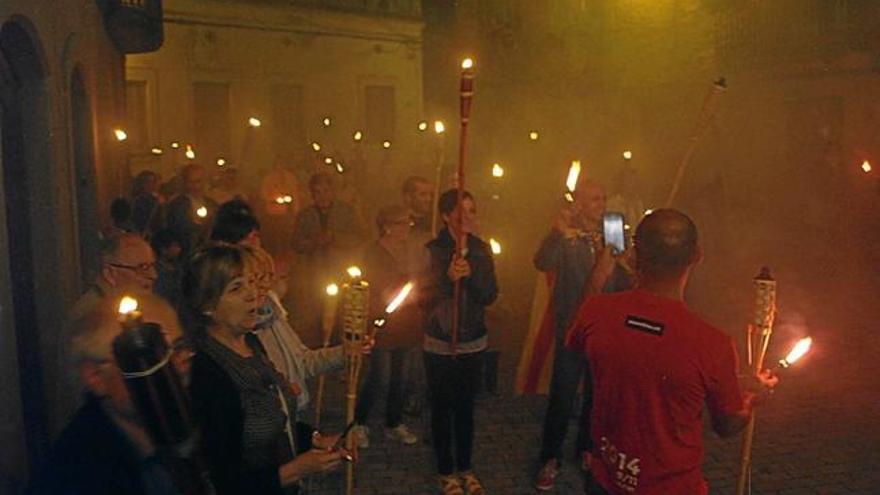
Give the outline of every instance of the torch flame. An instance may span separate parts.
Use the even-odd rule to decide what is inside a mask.
[[[581,165],[580,161],[574,160],[571,164],[566,182],[566,186],[568,191],[573,192],[575,191],[580,173],[581,173]]]
[[[321,150],[321,148],[320,144],[316,142],[312,142],[311,145],[312,149],[317,152]]]
[[[465,70],[472,69],[474,65],[474,60],[468,57],[463,60],[461,64],[461,68]]]
[[[354,133],[353,137],[354,141],[358,142],[362,140],[363,136],[363,133],[359,130],[358,130]]]
[[[647,216],[652,214],[653,213],[653,209],[646,209],[644,212],[644,216]]]
[[[222,166],[226,165],[226,161],[224,158],[220,157],[221,158],[218,158],[216,162],[218,166]]]
[[[162,148],[156,147],[155,147],[151,149],[151,153],[155,155],[162,155],[163,153],[163,152]]]
[[[812,344],[812,337],[807,337],[798,341],[796,344],[784,359],[780,360],[780,364],[784,367],[787,367],[793,364],[809,351]]]
[[[130,296],[125,296],[121,298],[118,307],[118,313],[121,315],[128,315],[137,310],[138,308],[138,301],[134,298]]]
[[[383,148],[388,149],[391,147],[391,142],[387,140],[385,142],[384,140],[382,144]]]
[[[292,196],[288,195],[284,195],[283,198],[282,197],[284,203],[288,203],[286,204],[292,203]]]
[[[324,159],[324,163],[328,165],[331,165],[333,162],[333,158],[331,157],[327,157]]]
[[[436,134],[441,134],[446,131],[445,130],[445,125],[443,121],[438,120],[434,122],[434,130]]]
[[[180,143],[176,141],[174,141],[170,143],[171,148],[176,149],[177,149],[180,147]]]
[[[868,160],[864,160],[861,166],[862,170],[866,173],[868,173],[872,171],[872,167],[871,163]]]
[[[504,173],[504,168],[498,163],[494,163],[492,169],[492,176],[498,178],[503,177]]]
[[[329,117],[325,117],[322,121],[323,125],[326,127],[330,127],[331,125],[331,118]]]
[[[499,242],[493,238],[489,239],[490,246],[492,253],[496,255],[501,254],[501,246],[500,242]]]
[[[346,271],[351,278],[358,278],[362,277],[362,271],[359,267],[355,266],[351,266],[346,269]]]
[[[622,155],[625,160],[631,160],[633,156],[633,153],[629,150],[627,150],[623,152]]]
[[[337,172],[341,174],[344,173],[345,170],[343,165],[339,162],[337,162],[335,166]]]
[[[339,288],[337,284],[333,283],[330,283],[325,289],[327,295],[330,296],[334,296],[338,295],[339,291]]]
[[[428,123],[425,121],[421,121],[418,123],[418,127],[417,127],[419,131],[426,131],[428,127]]]
[[[539,137],[539,135],[537,131],[530,131],[529,134],[529,139],[533,141],[536,141]]]
[[[248,125],[252,127],[260,127],[262,124],[260,119],[256,117],[250,117],[248,120]]]
[[[285,203],[285,199],[283,196],[279,196],[275,198],[275,202],[278,204],[283,204]]]
[[[201,218],[203,218],[207,217],[208,211],[206,207],[204,206],[200,206],[196,211],[197,216]]]
[[[114,132],[116,139],[120,142],[125,141],[128,137],[126,132],[122,129],[115,129]]]
[[[195,159],[196,155],[192,146],[193,145],[187,144],[186,147],[185,155],[188,159],[193,160]]]
[[[414,283],[410,281],[405,284],[397,294],[388,305],[385,310],[386,313],[389,314],[393,313],[404,301],[408,296],[414,287]]]

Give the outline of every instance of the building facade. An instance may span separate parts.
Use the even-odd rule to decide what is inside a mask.
[[[295,172],[303,182],[329,158],[331,172],[340,161],[347,177],[357,177],[357,182],[380,192],[395,176],[418,172],[410,167],[420,145],[417,123],[422,117],[422,70],[420,2],[411,0],[393,2],[273,0],[223,1],[219,0],[168,0],[164,3],[166,42],[159,52],[128,57],[126,66],[132,170],[149,168],[168,176],[190,160],[213,168],[217,161],[236,167],[246,185],[255,189],[261,175],[277,163]],[[188,144],[196,154],[193,161],[184,156]],[[259,119],[259,127],[248,124],[251,117]],[[150,153],[153,147],[163,150],[161,156]],[[354,139],[356,131],[361,131],[359,142]]]
[[[151,0],[62,0],[52,1],[10,0],[0,3],[0,105],[2,144],[0,199],[0,377],[0,493],[16,493],[23,487],[28,471],[45,459],[52,432],[56,432],[65,420],[52,406],[58,374],[64,371],[58,358],[65,313],[78,297],[95,266],[100,220],[109,198],[120,194],[124,179],[124,155],[112,131],[123,123],[125,108],[124,53],[156,48],[161,42],[161,2]]]

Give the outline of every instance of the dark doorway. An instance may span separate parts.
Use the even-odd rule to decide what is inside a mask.
[[[41,463],[48,450],[48,434],[41,362],[40,337],[35,289],[35,266],[32,223],[32,207],[33,173],[46,169],[45,163],[37,163],[46,158],[46,92],[44,67],[39,51],[27,30],[17,22],[11,20],[0,28],[0,104],[2,108],[2,165],[3,175],[10,278],[12,282],[12,296],[25,444],[31,469]]]
[[[88,95],[80,71],[77,69],[72,72],[70,93],[71,103],[71,122],[76,189],[76,197],[81,289],[93,279],[99,267],[100,250],[99,243],[99,222],[96,181],[94,163],[92,118]]]

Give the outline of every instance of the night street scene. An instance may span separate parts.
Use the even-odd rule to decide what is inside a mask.
[[[0,495],[793,495],[880,495],[880,214],[880,2],[861,0],[0,0]]]

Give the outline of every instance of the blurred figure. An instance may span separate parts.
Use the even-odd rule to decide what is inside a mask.
[[[30,493],[38,494],[141,495],[180,494],[173,482],[172,472],[150,438],[133,403],[112,351],[112,342],[121,332],[117,311],[119,298],[109,298],[75,321],[68,341],[71,357],[71,373],[79,377],[80,386],[74,388],[83,392],[85,401],[61,433],[53,448],[50,460],[40,477],[33,482]],[[183,335],[175,311],[162,298],[146,293],[132,293],[137,298],[144,321],[160,324],[170,347],[175,348],[170,361],[185,380],[193,353],[180,343]]]
[[[585,376],[585,364],[579,357],[564,347],[565,332],[582,300],[592,294],[622,290],[630,286],[630,281],[622,269],[615,272],[615,261],[611,256],[611,250],[603,249],[602,232],[602,221],[606,203],[605,190],[595,181],[583,180],[576,187],[573,204],[564,204],[558,216],[534,257],[534,266],[552,279],[552,295],[539,336],[526,344],[532,361],[525,367],[528,371],[525,392],[536,393],[539,369],[535,363],[549,364],[550,342],[553,347],[552,374],[542,436],[542,445],[539,462],[542,467],[538,473],[535,485],[538,490],[545,491],[553,489],[562,459],[562,449],[579,385],[583,382],[583,397],[580,426],[576,446],[583,465],[588,466],[588,457],[593,447],[590,441],[588,425],[591,396],[589,376]],[[537,346],[536,341],[543,344],[540,350],[528,347]]]
[[[387,381],[387,395],[385,411],[385,437],[407,445],[413,445],[419,440],[403,422],[404,390],[408,360],[412,355],[411,351],[420,341],[423,324],[423,316],[417,304],[418,292],[413,292],[399,309],[386,318],[386,325],[378,332],[376,347],[369,360],[365,379],[359,394],[355,414],[357,425],[353,431],[358,437],[358,447],[369,448],[369,429],[367,424],[373,405],[382,389],[382,383]],[[367,246],[364,256],[363,266],[369,277],[371,295],[370,300],[370,314],[381,315],[387,305],[408,281],[414,281],[418,290],[422,284],[419,278],[424,276],[426,256],[425,248],[408,243],[412,221],[408,209],[402,206],[395,205],[382,208],[376,219],[380,239]]]
[[[102,231],[103,237],[111,237],[118,234],[135,232],[135,228],[131,218],[132,210],[130,202],[125,198],[120,197],[113,200],[110,206],[110,217],[113,224]]]
[[[322,297],[323,289],[328,281],[334,280],[345,266],[354,261],[356,251],[364,239],[363,231],[352,208],[345,203],[336,200],[332,175],[319,173],[312,176],[309,182],[309,187],[313,200],[313,204],[299,212],[292,240],[293,249],[300,257],[297,272],[300,276],[295,291],[296,311],[302,319],[299,328],[309,331],[319,331],[320,308],[325,301]]]
[[[566,348],[589,361],[595,397],[589,425],[598,450],[590,461],[594,479],[588,481],[587,493],[594,495],[649,493],[705,495],[709,492],[701,471],[703,461],[702,410],[707,406],[713,429],[722,437],[733,436],[745,427],[755,403],[756,394],[741,392],[737,374],[738,360],[734,341],[724,333],[701,320],[684,305],[684,293],[690,274],[702,257],[696,226],[687,216],[675,210],[661,209],[646,217],[638,227],[635,238],[639,284],[637,290],[592,296],[580,307],[570,328]],[[764,372],[758,378],[765,391],[779,380]]]
[[[147,238],[161,227],[162,220],[161,201],[158,193],[161,180],[159,174],[145,169],[134,178],[132,189],[132,222],[136,231]]]
[[[213,221],[209,238],[212,242],[222,242],[230,244],[238,244],[256,247],[261,247],[262,241],[260,224],[249,204],[239,198],[222,204],[218,209]]]
[[[252,331],[259,321],[260,298],[256,275],[248,265],[248,253],[238,246],[215,245],[202,248],[190,258],[185,272],[183,287],[189,310],[195,318],[195,325],[189,329],[197,344],[198,352],[193,360],[190,389],[196,418],[201,426],[203,451],[206,455],[210,475],[219,495],[251,493],[278,495],[297,492],[301,480],[308,475],[328,472],[337,468],[346,452],[332,448],[339,436],[325,436],[297,421],[296,397],[290,384],[273,366]]]
[[[402,189],[404,203],[407,207],[413,223],[413,234],[417,236],[427,236],[427,240],[435,234],[431,232],[434,197],[434,191],[433,184],[427,179],[417,176],[411,176],[405,180]]]
[[[431,425],[432,443],[436,455],[440,488],[445,495],[462,494],[466,488],[468,494],[483,495],[484,489],[472,470],[474,396],[481,377],[483,354],[488,344],[487,329],[484,320],[485,307],[495,302],[498,292],[492,256],[488,245],[472,233],[476,224],[476,207],[472,196],[466,192],[459,206],[457,191],[453,189],[445,192],[439,199],[439,210],[445,226],[428,245],[430,253],[430,281],[427,289],[426,306],[429,318],[423,344],[425,367],[431,405]],[[457,346],[452,346],[453,295],[455,281],[461,282],[461,294]],[[456,240],[458,236],[466,236],[466,253],[457,253]]]
[[[154,288],[155,292],[176,307],[180,303],[182,296],[180,285],[182,273],[182,249],[180,241],[173,232],[167,229],[163,229],[156,232],[151,239],[151,244],[156,257],[157,278]]]
[[[290,249],[291,245],[291,237],[294,227],[296,215],[303,203],[302,192],[299,181],[296,175],[285,167],[285,161],[279,156],[275,161],[272,168],[262,179],[260,185],[260,193],[258,207],[261,212],[261,219],[265,226],[264,239],[264,247],[276,256]]]
[[[215,211],[217,206],[215,202],[204,194],[205,170],[200,164],[190,164],[184,168],[182,173],[183,185],[183,192],[168,203],[166,214],[166,227],[172,231],[180,240],[185,255],[191,251],[198,243],[205,222]],[[200,208],[206,208],[206,215],[203,217],[197,214]]]
[[[243,188],[239,185],[237,169],[235,167],[227,166],[222,168],[216,178],[215,182],[208,195],[217,205],[222,204],[235,199],[246,200],[247,196]]]

